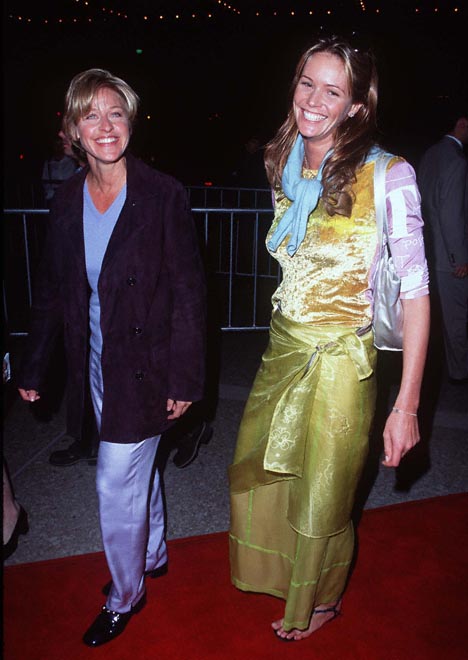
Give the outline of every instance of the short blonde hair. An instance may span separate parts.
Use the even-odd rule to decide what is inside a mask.
[[[103,88],[107,88],[117,93],[122,99],[131,126],[136,118],[140,98],[136,93],[126,82],[103,69],[93,68],[78,74],[71,81],[65,97],[65,106],[62,127],[65,134],[76,144],[77,139],[76,130],[77,124],[89,111],[96,93]]]

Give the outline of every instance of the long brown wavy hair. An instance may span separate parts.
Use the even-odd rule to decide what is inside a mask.
[[[291,107],[286,119],[275,136],[267,145],[265,151],[265,164],[268,178],[273,188],[280,189],[282,174],[287,160],[298,134],[293,108],[292,99],[306,63],[313,54],[320,52],[330,53],[340,58],[344,65],[351,97],[353,104],[362,104],[353,117],[348,117],[336,128],[334,150],[326,163],[322,175],[323,187],[322,198],[326,211],[331,215],[339,214],[350,217],[354,200],[351,188],[356,179],[356,171],[364,163],[367,153],[373,144],[376,127],[377,92],[378,80],[374,57],[370,52],[360,52],[343,39],[335,37],[321,39],[304,53],[298,63],[291,87]]]

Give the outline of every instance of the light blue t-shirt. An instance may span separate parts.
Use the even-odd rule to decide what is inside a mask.
[[[96,208],[89,193],[86,180],[83,191],[83,220],[85,256],[87,276],[91,291],[89,311],[90,323],[90,347],[100,355],[102,351],[102,345],[103,341],[100,324],[100,303],[98,291],[98,283],[103,259],[112,233],[126,199],[126,184],[121,190],[112,204],[104,213],[100,213]]]

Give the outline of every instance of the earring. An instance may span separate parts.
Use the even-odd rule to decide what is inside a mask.
[[[353,118],[355,113],[349,113],[349,118]]]

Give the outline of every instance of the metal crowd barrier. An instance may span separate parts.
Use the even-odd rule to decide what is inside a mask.
[[[223,331],[247,331],[268,329],[271,310],[271,296],[280,281],[280,270],[276,261],[267,253],[264,241],[273,216],[269,191],[245,189],[205,190],[192,188],[190,194],[193,215],[198,231],[205,264],[209,296],[209,313]],[[4,209],[4,258],[3,291],[4,320],[11,336],[27,336],[29,310],[32,302],[34,286],[34,275],[43,246],[48,209]],[[261,201],[266,205],[261,208],[254,206]],[[210,206],[192,203],[201,202],[210,202]],[[230,201],[236,205],[222,206]]]

